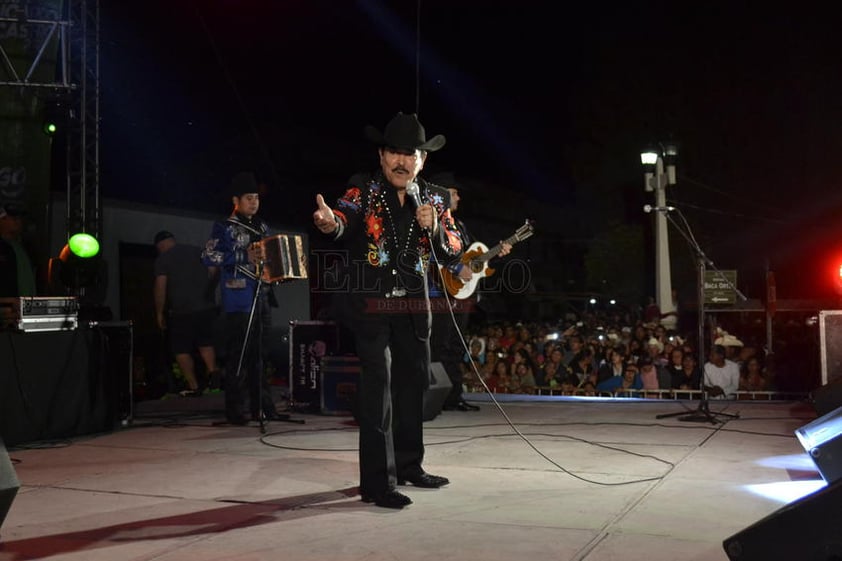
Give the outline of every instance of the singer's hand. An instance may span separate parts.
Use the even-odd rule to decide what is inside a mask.
[[[435,210],[431,204],[423,204],[416,209],[416,219],[422,228],[432,231],[434,230],[436,215]]]
[[[337,227],[335,216],[331,208],[326,204],[322,195],[317,193],[316,197],[317,209],[313,214],[314,224],[320,232],[327,234],[334,232]]]
[[[506,255],[510,253],[512,248],[512,244],[505,242],[501,242],[501,248],[499,254],[501,257]]]

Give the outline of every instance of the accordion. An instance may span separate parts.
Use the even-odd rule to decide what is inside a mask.
[[[302,236],[281,234],[264,238],[257,243],[263,246],[265,255],[265,260],[263,265],[262,280],[267,283],[275,283],[295,279],[308,279],[307,268],[307,260]]]

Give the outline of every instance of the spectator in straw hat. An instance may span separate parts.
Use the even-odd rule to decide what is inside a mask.
[[[717,327],[717,337],[714,341],[714,345],[720,345],[724,347],[726,352],[726,358],[731,361],[738,362],[740,352],[744,346],[743,342],[735,336]]]
[[[652,336],[647,341],[645,350],[646,354],[653,364],[660,366],[664,366],[667,362],[663,356],[664,348],[664,344],[656,337]]]

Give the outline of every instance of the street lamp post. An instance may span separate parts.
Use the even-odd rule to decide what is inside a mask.
[[[676,185],[675,160],[677,156],[677,147],[673,144],[667,144],[661,143],[657,148],[647,149],[641,153],[641,161],[645,169],[645,191],[655,193],[655,205],[652,210],[655,215],[656,271],[656,302],[662,315],[664,326],[670,329],[675,328],[677,320],[675,313],[676,307],[672,293],[670,261],[667,221],[667,209],[665,192],[667,185]]]

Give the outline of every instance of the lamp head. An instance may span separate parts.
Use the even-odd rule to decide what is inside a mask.
[[[659,156],[659,152],[654,147],[648,146],[640,153],[641,160],[644,170],[645,191],[649,192],[653,190],[652,182],[654,174],[656,170],[656,166]]]
[[[676,185],[676,172],[675,163],[677,159],[678,151],[678,146],[676,142],[669,141],[660,143],[656,146],[647,147],[641,154],[641,163],[643,164],[646,175],[646,191],[652,191],[651,183],[651,179],[656,172],[659,158],[661,158],[666,174],[666,184],[671,185]]]
[[[57,288],[62,288],[69,293],[77,293],[81,290],[91,288],[100,283],[104,280],[103,262],[100,253],[93,254],[87,257],[82,257],[72,249],[69,242],[62,248],[57,259],[51,259],[49,275],[51,284]]]
[[[662,150],[664,159],[666,164],[674,164],[677,158],[678,154],[678,146],[676,142],[669,141],[662,143]]]
[[[645,166],[654,166],[656,163],[659,156],[659,153],[653,149],[649,148],[641,152],[641,163]]]
[[[84,233],[77,233],[70,237],[68,244],[69,250],[75,255],[82,258],[89,258],[95,256],[99,253],[99,243],[94,236]]]
[[[663,156],[667,177],[667,185],[676,185],[676,164],[678,153],[678,145],[674,142],[670,141],[668,142],[662,143]]]

